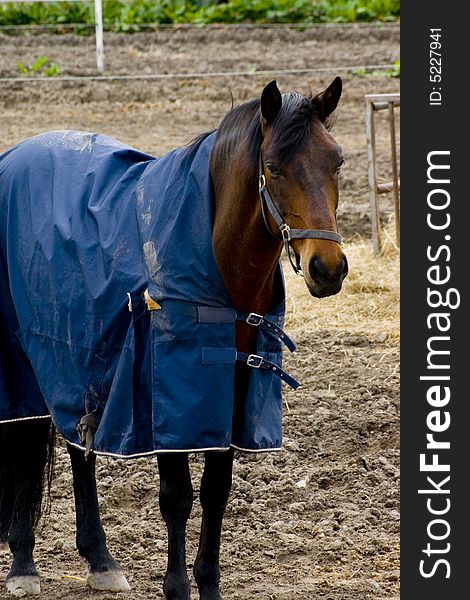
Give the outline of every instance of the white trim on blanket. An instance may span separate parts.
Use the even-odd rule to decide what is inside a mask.
[[[277,452],[282,451],[282,447],[272,448],[256,449],[244,448],[231,444],[231,447],[242,452],[253,453],[254,453]]]
[[[271,448],[255,450],[239,447],[232,444],[228,447],[214,447],[190,449],[165,449],[133,454],[120,454],[100,451],[98,450],[92,450],[94,454],[101,456],[105,456],[124,459],[131,458],[137,458],[151,456],[159,454],[170,454],[183,453],[187,454],[192,453],[196,453],[212,451],[227,452],[231,447],[242,452],[255,453],[271,452],[276,451],[281,451],[283,448]],[[83,451],[87,450],[81,445],[69,442],[66,440],[67,443]]]
[[[254,449],[245,448],[232,444],[227,447],[214,447],[191,449],[177,449],[165,450],[165,449],[126,455],[122,454],[92,450],[96,455],[109,457],[126,459],[129,458],[137,458],[156,455],[159,454],[182,453],[196,453],[212,451],[216,451],[225,452],[232,448],[239,451],[250,453],[278,452],[282,450],[282,447],[276,448]],[[51,415],[44,415],[40,416],[23,417],[9,420],[0,421],[0,425],[21,421],[51,418]],[[65,439],[66,443],[85,452],[86,448],[78,444],[72,443]]]
[[[51,415],[47,414],[49,415],[34,416],[26,417],[21,417],[13,419],[6,420],[2,420],[0,421],[0,425],[5,424],[22,421],[29,420],[35,420],[40,419],[51,418]]]
[[[211,451],[217,451],[224,452],[228,451],[231,447],[207,447],[209,448],[185,449],[173,449],[167,450],[165,449],[133,454],[121,454],[101,451],[92,449],[93,453],[100,456],[105,456],[124,459],[131,458],[136,458],[150,456],[159,454],[192,453]],[[66,440],[67,443],[83,451],[87,450],[84,447],[78,444],[72,443]]]

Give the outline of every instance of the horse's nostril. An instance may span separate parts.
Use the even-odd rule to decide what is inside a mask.
[[[327,278],[331,276],[330,272],[324,263],[319,256],[314,256],[310,263],[310,271],[311,275],[315,278],[315,276],[322,279]]]
[[[348,262],[345,256],[343,255],[340,261],[334,269],[330,270],[320,257],[316,255],[311,260],[309,266],[309,271],[312,278],[317,281],[328,282],[328,281],[332,282],[339,279],[343,279],[348,273]]]

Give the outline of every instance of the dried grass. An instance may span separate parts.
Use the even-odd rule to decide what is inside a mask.
[[[345,250],[349,263],[349,274],[344,283],[340,294],[319,300],[311,297],[302,278],[295,275],[287,262],[284,266],[287,291],[287,305],[286,326],[289,331],[300,330],[318,331],[325,330],[337,330],[365,334],[372,339],[396,341],[399,337],[399,285],[400,281],[399,260],[399,250],[395,242],[392,228],[388,226],[385,230],[383,249],[379,257],[374,257],[371,240],[366,239],[354,240],[345,244]]]

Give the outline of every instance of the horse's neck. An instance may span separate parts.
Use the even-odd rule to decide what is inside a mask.
[[[271,310],[275,301],[275,292],[274,288],[277,266],[283,245],[268,232],[261,213],[258,188],[258,164],[245,164],[242,151],[238,151],[237,156],[233,156],[217,166],[217,161],[212,161],[212,174],[215,196],[215,209],[213,235],[214,252],[224,281],[236,309],[241,311],[265,314]]]

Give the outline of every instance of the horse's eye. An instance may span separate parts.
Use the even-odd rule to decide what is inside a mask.
[[[278,168],[274,163],[270,162],[266,162],[266,166],[271,175],[275,176],[279,176],[283,174],[281,172]]]
[[[342,158],[336,169],[336,173],[340,174],[339,173],[345,161],[344,158]]]

